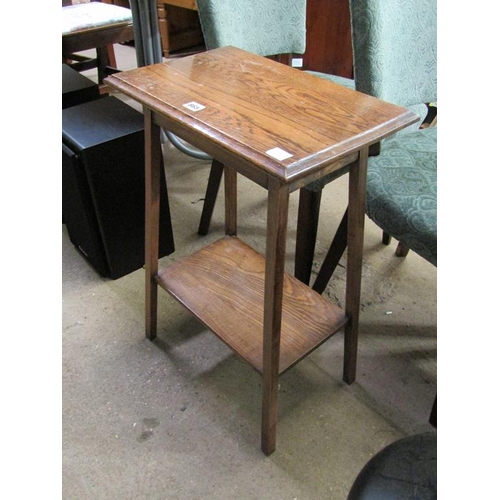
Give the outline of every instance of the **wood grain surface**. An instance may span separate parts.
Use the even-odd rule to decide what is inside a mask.
[[[233,47],[224,47],[191,56],[115,74],[106,79],[106,83],[144,104],[165,119],[162,123],[190,140],[193,145],[211,148],[213,144],[234,156],[236,170],[243,161],[287,183],[332,164],[367,145],[374,143],[417,120],[416,116],[406,109],[393,105],[284,65]],[[291,156],[278,160],[267,152],[278,147]],[[204,107],[197,111],[185,106],[194,102]],[[227,159],[218,157],[224,164]]]
[[[259,372],[263,372],[263,324],[265,258],[236,237],[225,237],[220,240],[158,271],[157,282]],[[285,273],[283,291],[284,295],[282,317],[279,374],[284,372],[344,326],[347,320],[342,310],[291,276]]]

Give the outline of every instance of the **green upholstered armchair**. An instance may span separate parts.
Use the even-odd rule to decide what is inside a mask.
[[[354,57],[354,71],[357,90],[417,111],[427,103],[437,101],[437,52],[436,48],[437,10],[437,0],[350,0]],[[384,231],[384,242],[388,244],[391,235],[399,241],[397,254],[404,257],[410,249],[437,266],[437,128],[430,127],[403,131],[383,141],[380,155],[369,158],[367,178],[367,191],[366,214]],[[346,217],[345,215],[313,287],[318,293],[323,291],[347,244],[345,235]]]

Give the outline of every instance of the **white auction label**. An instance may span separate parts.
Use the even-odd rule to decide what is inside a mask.
[[[205,106],[194,101],[182,105],[185,107],[190,110],[194,112],[199,111],[205,109]]]
[[[281,161],[292,157],[293,155],[282,149],[278,147],[276,147],[266,151],[268,155],[276,159]]]

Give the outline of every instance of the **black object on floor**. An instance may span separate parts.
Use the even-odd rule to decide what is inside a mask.
[[[117,279],[144,266],[145,214],[144,141],[143,115],[128,105],[114,97],[104,97],[97,100],[62,110],[62,199],[63,215],[71,241],[102,276]],[[162,168],[161,173],[159,258],[175,251],[165,178]]]
[[[98,84],[89,79],[66,64],[62,64],[62,109],[98,99],[101,97]]]
[[[429,500],[437,498],[437,435],[434,431],[400,439],[391,444],[376,454],[365,466],[358,475],[349,493],[348,500],[400,500],[404,499]]]

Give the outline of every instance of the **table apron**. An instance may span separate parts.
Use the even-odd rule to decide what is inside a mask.
[[[188,129],[181,124],[165,115],[152,110],[154,122],[162,128],[174,134],[224,164],[229,165],[242,175],[264,188],[269,190],[269,179],[273,178],[283,185],[287,185],[290,193],[299,189],[314,181],[319,179],[335,171],[339,171],[339,176],[347,172],[357,161],[359,157],[359,152],[353,152],[341,158],[336,158],[321,167],[311,168],[311,173],[302,175],[289,180],[284,179],[278,176],[273,176],[271,172],[260,169],[258,165],[247,158],[243,157],[237,152],[233,151],[192,129]]]

